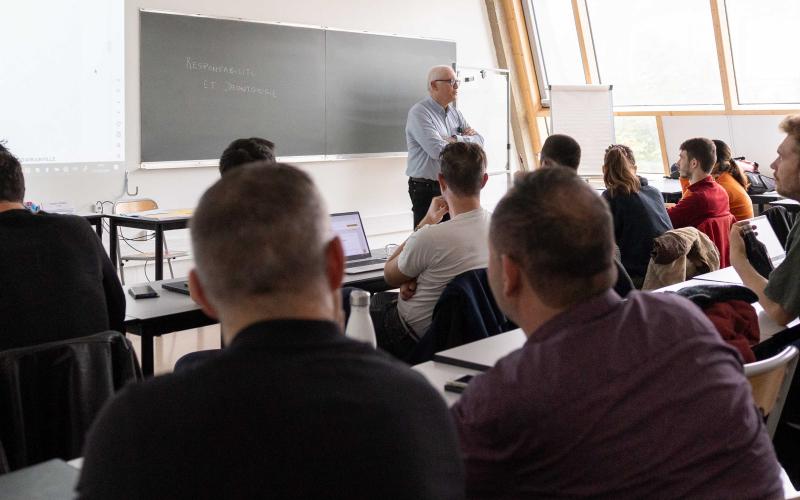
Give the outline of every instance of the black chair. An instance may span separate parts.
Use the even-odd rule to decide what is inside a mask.
[[[781,245],[785,248],[787,238],[792,226],[792,223],[790,215],[785,207],[779,206],[774,206],[764,211],[762,215],[766,216]]]
[[[514,324],[500,311],[489,287],[486,269],[476,269],[458,275],[446,286],[433,311],[432,323],[415,348],[408,361],[412,364],[416,364],[431,360],[436,352],[478,340],[516,328]]]
[[[141,370],[130,342],[121,333],[109,331],[93,335],[4,351],[0,353],[0,440],[6,456],[0,458],[0,464],[6,462],[11,471],[54,458],[69,460],[80,456],[86,432],[105,402],[127,383],[142,378]]]

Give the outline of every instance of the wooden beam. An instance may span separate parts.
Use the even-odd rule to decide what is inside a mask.
[[[656,121],[658,136],[662,157],[663,168],[665,177],[670,175],[670,163],[668,157],[668,153],[666,148],[666,144],[662,116],[655,116]]]
[[[725,110],[732,110],[738,103],[738,99],[736,96],[735,76],[733,72],[733,64],[731,59],[730,42],[727,27],[727,18],[725,23],[722,22],[726,15],[724,0],[709,0],[711,9],[712,18],[720,76],[723,94],[723,99]]]
[[[581,0],[572,0],[572,7],[575,25],[581,56],[586,84],[590,84],[595,83],[593,76],[594,59],[593,58],[594,50],[592,50],[592,56],[590,59],[589,48],[592,44],[590,32],[584,27],[588,27],[588,17],[585,10],[585,3]]]
[[[521,0],[485,0],[493,40],[499,66],[510,70],[511,86],[511,118],[512,130],[517,151],[522,159],[521,169],[530,170],[538,166],[538,152],[541,148],[536,114],[541,108],[541,102],[531,50],[527,35],[527,30]]]

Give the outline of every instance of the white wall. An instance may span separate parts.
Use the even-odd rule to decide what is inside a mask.
[[[772,176],[769,166],[776,157],[776,149],[785,136],[777,127],[785,116],[781,115],[738,115],[734,116],[663,116],[664,132],[669,164],[677,161],[680,145],[684,140],[695,137],[703,137],[722,140],[730,146],[735,157],[746,156],[748,160],[758,162],[762,173]]]

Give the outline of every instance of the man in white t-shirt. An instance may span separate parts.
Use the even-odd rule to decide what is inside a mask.
[[[442,195],[433,199],[427,213],[416,227],[414,232],[394,253],[387,262],[384,273],[386,283],[400,288],[400,297],[383,294],[375,297],[373,312],[379,346],[403,359],[409,355],[417,342],[429,328],[435,305],[447,284],[456,276],[470,270],[488,267],[488,233],[491,214],[480,206],[480,192],[487,181],[485,153],[479,144],[458,142],[447,145],[441,152],[441,172],[437,175]],[[451,220],[439,223],[447,212]]]

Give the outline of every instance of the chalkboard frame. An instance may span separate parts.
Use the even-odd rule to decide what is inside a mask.
[[[452,44],[454,59],[450,64],[457,69],[457,45],[455,41],[450,39],[404,35],[393,33],[383,33],[364,30],[341,29],[324,26],[261,20],[235,17],[194,14],[156,9],[139,8],[139,45],[140,71],[139,75],[140,85],[140,107],[139,111],[140,129],[140,160],[142,156],[141,125],[143,121],[141,95],[141,49],[143,41],[141,35],[141,13],[147,13],[162,14],[215,20],[234,21],[248,23],[317,30],[327,33],[352,33],[362,35],[369,35]],[[319,154],[288,156],[279,156],[277,160],[296,163],[307,162],[370,158],[407,157],[407,151],[387,152],[352,153],[344,154]],[[174,161],[140,161],[140,167],[144,169],[160,169],[206,167],[218,167],[218,158]],[[419,94],[420,100],[425,96],[424,91],[421,87]]]

